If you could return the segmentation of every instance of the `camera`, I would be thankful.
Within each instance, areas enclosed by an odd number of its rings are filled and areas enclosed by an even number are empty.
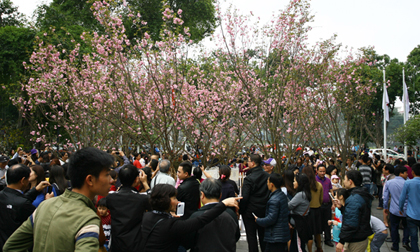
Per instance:
[[[118,155],[120,155],[118,150],[117,152],[116,150],[115,154]]]

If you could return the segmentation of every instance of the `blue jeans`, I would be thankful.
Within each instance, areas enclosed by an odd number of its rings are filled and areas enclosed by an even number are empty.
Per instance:
[[[411,218],[407,216],[407,223],[411,238],[411,247],[413,252],[419,252],[418,241],[418,233],[420,226],[420,220],[416,220]]]
[[[372,194],[371,191],[371,184],[364,184],[363,187],[366,188],[368,193],[371,194]]]
[[[392,247],[398,250],[399,246],[400,239],[398,229],[399,231],[399,225],[402,220],[403,230],[403,244],[405,244],[409,243],[409,230],[407,225],[407,221],[406,217],[401,217],[390,213],[389,216],[390,222],[390,226],[392,243],[393,243]]]
[[[387,237],[387,234],[380,232],[379,233],[375,233],[375,234],[370,244],[370,246],[371,252],[380,252],[380,249],[384,242]]]

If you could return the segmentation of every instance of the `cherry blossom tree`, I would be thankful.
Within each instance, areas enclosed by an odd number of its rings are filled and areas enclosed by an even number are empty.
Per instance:
[[[364,60],[351,55],[341,58],[339,47],[332,38],[310,46],[308,40],[311,19],[309,2],[302,0],[294,0],[268,24],[260,28],[251,21],[250,16],[239,15],[233,10],[219,14],[221,32],[214,36],[215,50],[200,50],[192,43],[188,29],[182,27],[182,9],[175,13],[167,8],[163,13],[164,26],[159,41],[153,41],[147,32],[134,43],[127,38],[121,16],[112,6],[114,2],[96,1],[93,5],[93,13],[103,28],[103,32],[84,32],[80,38],[90,51],[81,51],[81,45],[75,41],[73,49],[69,50],[48,43],[49,33],[40,39],[27,68],[33,71],[33,77],[22,87],[28,94],[29,100],[19,99],[15,100],[29,117],[36,110],[40,111],[51,124],[64,130],[68,142],[79,147],[91,145],[104,148],[121,144],[120,139],[133,141],[139,145],[146,143],[152,147],[157,144],[173,161],[184,153],[187,145],[202,149],[205,163],[207,155],[217,155],[223,159],[232,157],[244,144],[255,143],[263,147],[262,151],[267,156],[272,155],[279,163],[283,156],[293,157],[298,144],[332,138],[334,128],[328,128],[324,122],[328,119],[336,121],[335,129],[340,127],[338,117],[344,115],[344,122],[348,111],[361,108],[361,104],[356,97],[371,92],[358,82],[357,70]],[[37,124],[33,134],[37,142],[48,141],[44,123]],[[140,15],[133,13],[129,16],[134,23],[143,22]],[[271,154],[266,145],[274,146]]]

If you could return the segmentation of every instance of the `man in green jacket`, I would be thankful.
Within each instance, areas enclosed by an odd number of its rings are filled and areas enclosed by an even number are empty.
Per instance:
[[[107,196],[110,186],[110,181],[109,170],[114,161],[113,157],[105,152],[94,148],[88,147],[77,151],[70,159],[68,171],[72,186],[72,191],[66,190],[64,194],[58,197],[44,201],[34,212],[12,235],[6,242],[2,251],[24,251],[33,246],[33,252],[50,251],[98,251],[99,247],[100,219],[92,202],[93,198],[97,195]]]

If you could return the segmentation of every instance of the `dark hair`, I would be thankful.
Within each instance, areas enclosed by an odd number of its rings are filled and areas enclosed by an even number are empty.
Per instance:
[[[257,166],[261,165],[262,161],[262,159],[260,155],[256,154],[251,154],[250,157],[251,161],[255,163]]]
[[[319,170],[319,168],[324,167],[326,171],[326,172],[328,175],[327,170],[325,163],[324,162],[320,164],[316,167],[316,170]]]
[[[412,170],[412,172],[413,170],[416,176],[420,176],[420,163],[415,163],[414,165],[413,163]]]
[[[60,194],[64,193],[68,186],[68,182],[65,178],[64,174],[64,170],[61,166],[55,165],[53,166],[52,166],[50,170],[49,181],[52,185],[54,182],[57,186],[60,192]]]
[[[367,155],[363,155],[361,158],[363,162],[363,163],[367,163],[369,160],[369,156]]]
[[[222,190],[222,186],[219,180],[214,179],[212,178],[208,178],[201,183],[200,187],[200,191],[204,193],[205,197],[209,199],[219,199],[221,196]]]
[[[363,177],[359,171],[355,170],[351,170],[346,173],[346,175],[348,180],[352,180],[355,186],[361,186],[361,185],[363,181]]]
[[[310,189],[314,191],[315,192],[317,192],[317,188],[316,184],[317,182],[315,176],[314,169],[313,171],[313,166],[309,165],[310,166],[306,166],[302,169],[302,173],[303,173],[307,176],[309,184]]]
[[[146,174],[147,178],[148,185],[150,186],[152,178],[152,171],[150,167],[145,167],[140,170],[142,171]]]
[[[21,181],[23,177],[24,178],[29,179],[30,173],[30,168],[22,164],[18,164],[11,166],[6,172],[6,181],[8,185],[16,184],[17,183]]]
[[[285,186],[287,189],[287,193],[293,196],[296,194],[296,188],[295,190],[293,184],[295,176],[295,175],[292,170],[288,170],[284,171],[284,182]]]
[[[114,170],[110,170],[109,175],[115,180],[117,176],[118,173]]]
[[[230,167],[226,165],[222,165],[221,167],[220,165],[219,171],[220,179],[221,179],[223,183],[224,182],[228,180],[229,180],[231,173],[231,169]],[[222,178],[222,175],[224,175],[224,178]]]
[[[182,157],[182,160],[185,161],[189,160],[187,153],[186,155],[185,153]]]
[[[192,169],[192,165],[189,161],[186,161],[182,162],[180,165],[179,163],[180,168],[181,166],[184,173],[185,173],[185,172],[189,174],[187,175],[191,175]]]
[[[336,166],[332,165],[330,165],[330,167],[329,165],[327,169],[326,167],[326,174],[330,175],[331,177],[331,173],[336,169],[338,174],[338,170]],[[319,169],[319,166],[318,167]]]
[[[68,174],[68,170],[69,164],[67,163],[63,164],[62,166],[64,170],[65,178],[68,180],[70,180]]]
[[[49,163],[50,161],[49,155],[48,152],[43,152],[42,155],[43,163]]]
[[[20,160],[20,163],[18,158],[14,158],[14,159],[9,160],[8,165],[9,167],[14,165],[22,163],[21,162]]]
[[[32,153],[31,158],[34,162],[38,159],[37,154],[37,153],[34,154],[33,155]]]
[[[139,175],[139,170],[133,165],[129,164],[127,165],[119,171],[119,177],[120,181],[123,186],[131,187],[134,182]]]
[[[154,171],[158,168],[157,167],[159,162],[157,161],[159,160],[152,159],[150,163],[150,166],[153,172]]]
[[[91,147],[87,147],[81,149],[71,156],[69,163],[68,174],[72,184],[72,188],[80,188],[84,185],[86,177],[89,175],[91,175],[98,178],[100,173],[105,169],[109,169],[109,168],[114,162],[113,156],[107,153],[96,148]]]
[[[400,165],[396,167],[394,171],[395,176],[398,176],[402,173],[407,172],[407,168],[405,166],[401,165]]]
[[[399,165],[401,163],[401,159],[397,159],[394,161],[394,165]]]
[[[102,198],[98,201],[97,206],[97,207],[102,206],[103,207],[107,207],[106,201],[106,197]]]
[[[170,209],[171,197],[176,196],[177,192],[174,186],[167,184],[159,184],[155,185],[150,196],[150,203],[153,209],[153,210],[162,211],[167,211]]]
[[[297,192],[301,192],[301,191],[305,194],[308,201],[310,202],[312,198],[311,197],[311,191],[309,183],[309,179],[307,175],[303,173],[302,174],[298,174],[296,177],[296,180],[298,184]]]
[[[268,178],[270,183],[273,183],[276,188],[279,189],[280,189],[283,183],[283,179],[280,174],[276,173],[272,173],[271,175],[270,173]]]
[[[387,164],[382,168],[386,170],[391,174],[395,173],[394,172],[394,166],[391,164]]]
[[[45,175],[45,173],[43,167],[39,165],[33,165],[35,166],[31,166],[30,169],[32,169],[35,173],[37,176],[37,184],[36,182],[37,186],[41,181],[45,181],[46,180]]]
[[[202,169],[201,171],[200,167],[196,167],[193,169],[193,173],[194,177],[200,180],[202,177]]]
[[[344,188],[340,188],[335,192],[337,193],[337,197],[341,196],[345,197],[344,198],[345,201],[350,195],[350,193]]]
[[[416,162],[415,158],[413,157],[409,157],[407,158],[408,164],[411,168]]]

